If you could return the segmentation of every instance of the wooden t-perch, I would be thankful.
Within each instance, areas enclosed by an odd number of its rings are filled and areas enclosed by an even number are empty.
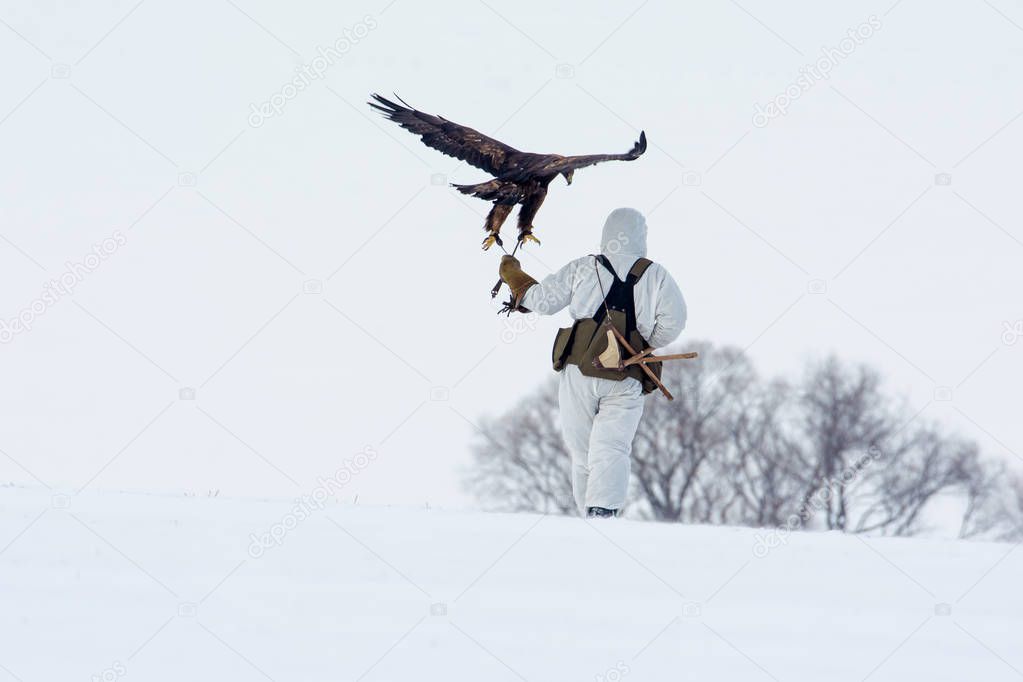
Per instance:
[[[648,348],[638,353],[629,343],[623,334],[611,325],[609,333],[613,333],[618,342],[632,355],[622,363],[620,356],[618,360],[622,368],[634,365],[639,365],[648,378],[655,383],[662,393],[670,402],[674,397],[652,370],[648,367],[646,363],[680,359],[693,359],[699,356],[697,352],[692,352],[659,356],[650,355],[656,349]],[[613,345],[609,343],[609,349]],[[603,360],[603,353],[601,359]]]

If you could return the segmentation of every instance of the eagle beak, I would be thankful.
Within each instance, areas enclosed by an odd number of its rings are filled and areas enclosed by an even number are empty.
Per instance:
[[[567,185],[571,185],[573,181],[573,179],[574,173],[570,173],[565,176]]]

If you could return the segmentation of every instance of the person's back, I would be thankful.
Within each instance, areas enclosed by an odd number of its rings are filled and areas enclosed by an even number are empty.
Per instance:
[[[560,338],[564,359],[559,395],[563,436],[573,459],[573,491],[580,510],[592,516],[614,516],[624,503],[628,485],[630,448],[643,410],[643,387],[638,372],[606,372],[580,359],[588,356],[579,350],[590,342],[589,338],[578,339],[580,327],[589,331],[611,308],[604,303],[614,289],[619,307],[626,308],[617,320],[627,320],[642,339],[643,348],[660,348],[674,341],[685,327],[687,311],[680,289],[665,268],[646,259],[646,220],[636,209],[621,208],[611,212],[604,225],[600,256],[585,256],[571,262],[539,283],[521,271],[517,260],[508,256],[502,259],[501,276],[509,285],[518,310],[550,315],[567,307],[576,324]]]

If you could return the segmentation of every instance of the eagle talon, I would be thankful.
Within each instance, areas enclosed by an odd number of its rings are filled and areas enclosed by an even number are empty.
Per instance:
[[[512,312],[518,312],[518,306],[513,295],[511,295],[508,301],[504,302],[502,308],[498,311],[497,315],[504,314],[510,317]]]
[[[503,246],[503,242],[498,234],[492,232],[483,240],[482,247],[483,250],[487,250],[496,243],[500,246]]]
[[[519,235],[519,240],[520,245],[524,245],[527,242],[531,242],[535,243],[539,246],[541,244],[540,240],[533,235],[532,232],[527,232]]]

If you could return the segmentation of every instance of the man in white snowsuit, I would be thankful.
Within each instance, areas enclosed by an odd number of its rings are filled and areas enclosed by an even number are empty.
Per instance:
[[[522,271],[517,259],[506,255],[501,262],[501,278],[510,285],[516,309],[550,315],[568,307],[577,327],[583,322],[612,313],[604,304],[614,284],[617,290],[631,289],[631,325],[648,347],[659,348],[674,342],[686,325],[687,309],[679,287],[666,269],[646,259],[647,224],[643,215],[633,208],[618,208],[607,217],[603,230],[600,256],[579,257],[539,283]],[[592,372],[593,361],[581,362],[577,358],[565,362],[560,380],[559,397],[563,438],[572,458],[573,493],[579,510],[588,516],[615,516],[625,503],[629,480],[631,447],[644,407],[644,386],[635,373],[615,379],[584,375]]]

